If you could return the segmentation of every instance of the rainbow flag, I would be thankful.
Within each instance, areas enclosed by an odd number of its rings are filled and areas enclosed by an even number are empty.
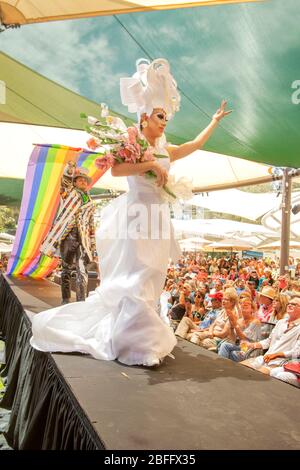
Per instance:
[[[77,162],[77,166],[87,168],[92,181],[91,187],[106,171],[98,169],[94,164],[95,159],[101,157],[101,154],[82,149],[59,145],[46,145],[36,144],[32,153],[28,165],[16,235],[12,252],[8,265],[7,274],[13,276],[22,275],[37,278],[43,278],[50,274],[56,267],[59,260],[42,255],[39,250],[42,243],[53,223],[59,205],[61,177],[68,161]]]

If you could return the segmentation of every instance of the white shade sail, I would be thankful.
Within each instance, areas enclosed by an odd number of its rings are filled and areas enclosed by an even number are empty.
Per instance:
[[[256,236],[264,238],[269,237],[277,238],[277,233],[267,229],[261,225],[255,224],[250,224],[228,220],[218,219],[196,219],[184,220],[172,219],[173,224],[177,238],[183,238],[184,234],[188,234],[195,235],[199,234],[219,238],[224,238],[224,236],[232,237],[234,234],[235,237],[249,237]],[[251,240],[249,244],[252,244]]]
[[[0,123],[0,177],[25,178],[27,165],[34,143],[49,144],[58,144],[86,148],[86,142],[89,137],[86,132],[59,128],[9,123]],[[172,166],[172,171],[178,176],[187,176],[192,179],[193,188],[228,185],[238,183],[246,183],[250,179],[260,178],[270,176],[268,172],[269,166],[251,162],[241,159],[204,151],[198,151],[183,160],[175,162]],[[95,186],[125,192],[128,188],[126,178],[120,177],[112,177],[109,170],[97,183]]]
[[[276,231],[280,233],[282,216],[281,209],[280,205],[277,206],[266,214],[262,219],[262,223],[267,229]],[[300,210],[296,213],[290,212],[290,234],[291,238],[300,240]],[[300,192],[296,192],[292,194],[291,201],[291,206],[292,208],[296,206],[300,205]]]
[[[195,196],[186,203],[214,211],[230,214],[247,218],[251,220],[255,220],[277,206],[281,203],[281,197],[277,197],[276,193],[252,193],[241,191],[237,189],[227,189],[229,190],[215,191],[208,194],[204,193]]]

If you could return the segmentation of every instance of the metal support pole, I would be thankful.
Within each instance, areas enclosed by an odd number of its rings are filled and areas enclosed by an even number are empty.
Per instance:
[[[282,213],[281,236],[281,240],[280,263],[280,275],[288,274],[289,251],[290,233],[290,223],[291,201],[292,175],[289,168],[285,168],[284,170],[282,188],[283,186],[282,197]]]

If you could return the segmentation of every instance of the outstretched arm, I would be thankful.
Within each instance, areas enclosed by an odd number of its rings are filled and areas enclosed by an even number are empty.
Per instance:
[[[218,124],[221,119],[233,111],[227,111],[225,110],[227,102],[223,100],[220,107],[214,115],[213,114],[212,120],[208,126],[192,141],[187,142],[178,146],[172,145],[168,146],[168,150],[170,157],[171,162],[185,157],[197,150],[201,148],[209,138]]]

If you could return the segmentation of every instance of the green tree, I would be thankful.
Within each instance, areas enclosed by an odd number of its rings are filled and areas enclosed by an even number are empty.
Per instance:
[[[4,232],[8,231],[11,232],[16,230],[17,216],[16,211],[12,208],[7,207],[3,206],[0,206],[0,232]]]

